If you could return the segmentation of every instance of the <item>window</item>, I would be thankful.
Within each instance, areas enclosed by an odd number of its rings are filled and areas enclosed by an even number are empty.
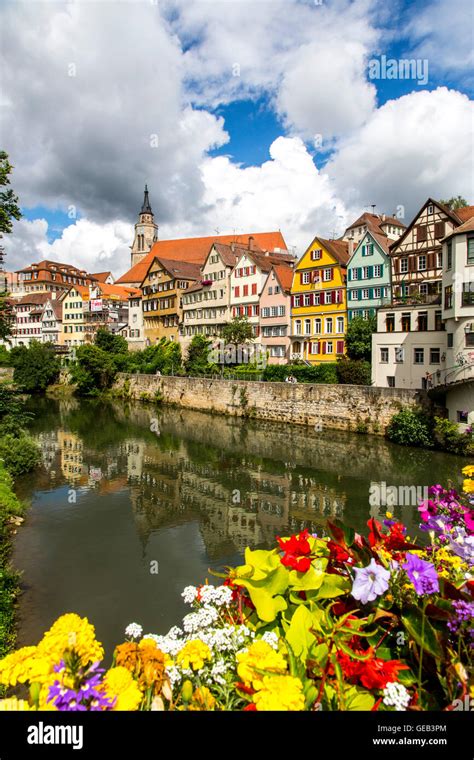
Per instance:
[[[380,350],[380,362],[383,363],[388,363],[389,359],[389,351],[388,347],[381,347]]]
[[[409,332],[411,328],[411,317],[410,313],[402,313],[401,322],[401,328],[403,332]]]
[[[312,260],[317,260],[321,259],[322,255],[322,249],[317,249],[312,251],[311,256]]]
[[[430,364],[440,364],[440,349],[438,348],[430,348]]]
[[[427,211],[428,215],[432,215],[434,212],[434,208],[432,204],[431,204],[427,206]]]
[[[275,317],[278,315],[278,311],[276,306],[272,306],[271,309],[270,313],[271,317]]]
[[[450,239],[447,244],[447,253],[446,270],[448,270],[452,268],[452,242]]]
[[[326,344],[326,353],[328,354],[332,354],[333,352],[333,341],[327,341]]]
[[[414,363],[419,365],[420,364],[424,364],[424,349],[422,348],[415,348],[414,351]]]
[[[295,320],[295,333],[296,335],[300,335],[302,334],[301,325],[301,320]]]
[[[470,264],[474,264],[474,236],[472,236],[467,238],[467,263]]]
[[[420,312],[418,313],[417,322],[417,327],[418,331],[427,331],[428,329],[428,312]]]
[[[342,317],[337,317],[336,322],[336,332],[340,334],[340,333],[344,333],[344,318]]]
[[[351,300],[355,301],[359,300],[359,291],[355,290],[351,291],[350,290]]]
[[[333,330],[333,319],[330,317],[325,319],[325,330],[326,334],[332,334]]]
[[[362,300],[365,300],[369,298],[369,289],[363,289],[362,292]]]
[[[306,335],[310,335],[311,333],[311,320],[309,319],[305,319],[304,322],[304,334]]]
[[[355,268],[351,270],[352,272],[352,280],[359,280],[360,270],[359,268]]]
[[[325,292],[324,295],[324,301],[326,305],[327,305],[332,303],[332,292]]]
[[[468,412],[464,410],[459,410],[456,412],[457,418],[457,422],[463,424],[467,424],[468,422]]]
[[[408,273],[408,258],[402,258],[400,261],[400,272],[403,273]]]
[[[301,280],[302,284],[309,284],[310,282],[310,272],[303,272],[301,275]]]
[[[329,269],[324,269],[323,274],[323,279],[324,281],[328,281],[332,280],[332,268],[327,268]]]
[[[369,277],[369,267],[363,267],[362,270],[361,275],[361,279],[368,279]]]
[[[362,246],[362,256],[369,256],[373,255],[373,243],[369,243]]]
[[[427,239],[427,227],[423,225],[421,225],[416,228],[417,230],[417,242],[425,242]]]
[[[445,309],[449,309],[452,308],[453,304],[453,290],[452,286],[447,286],[445,287],[444,298],[444,305]]]
[[[428,284],[426,283],[421,283],[419,287],[419,291],[421,295],[427,295],[428,293]]]
[[[314,333],[317,334],[321,334],[321,320],[320,318],[316,318],[314,321]]]
[[[395,362],[398,363],[403,363],[404,361],[404,349],[401,345],[400,347],[395,347]]]
[[[270,286],[268,289],[268,295],[272,295],[273,293],[273,288]]]
[[[300,305],[300,296],[294,296],[293,299],[293,306],[295,307],[299,307]]]
[[[279,307],[278,305],[278,316],[285,316],[286,308],[284,305],[280,305]]]
[[[310,352],[311,354],[315,354],[319,353],[319,343],[317,342],[311,342],[310,345]]]
[[[465,333],[465,346],[468,347],[474,347],[474,332],[468,332],[470,333]]]
[[[309,294],[305,294],[303,297],[303,305],[306,306],[310,306],[311,304],[311,295]]]
[[[435,310],[435,330],[438,331],[444,330],[444,325],[442,321],[442,312],[437,310],[436,312]]]
[[[392,313],[386,315],[386,332],[394,332],[395,328],[395,315]]]
[[[381,292],[382,292],[380,287],[377,287],[373,289],[373,298],[377,298],[377,299],[381,297]]]
[[[378,278],[382,276],[382,266],[380,265],[374,265],[373,272],[373,276],[374,278]]]
[[[426,255],[422,255],[418,256],[418,271],[422,271],[426,270]]]
[[[274,294],[276,295],[280,293],[280,288],[277,284],[274,288]]]

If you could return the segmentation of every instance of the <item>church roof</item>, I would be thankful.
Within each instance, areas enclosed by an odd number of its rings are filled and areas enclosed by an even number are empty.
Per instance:
[[[144,198],[140,213],[142,213],[153,214],[149,200],[149,197],[147,185],[145,185]]]

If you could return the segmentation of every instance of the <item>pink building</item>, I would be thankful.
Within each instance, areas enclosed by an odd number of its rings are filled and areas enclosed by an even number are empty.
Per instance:
[[[259,330],[261,344],[268,350],[268,364],[286,364],[289,358],[290,342],[290,318],[291,290],[294,271],[291,266],[282,264],[273,265],[269,272],[263,287],[260,298]]]

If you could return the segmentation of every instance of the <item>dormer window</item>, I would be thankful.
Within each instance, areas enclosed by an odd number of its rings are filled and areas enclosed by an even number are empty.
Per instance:
[[[431,215],[434,213],[434,207],[431,203],[427,208],[427,212],[430,216]]]

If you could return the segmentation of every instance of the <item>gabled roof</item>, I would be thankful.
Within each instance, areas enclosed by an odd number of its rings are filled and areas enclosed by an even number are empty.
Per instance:
[[[365,211],[357,220],[346,228],[346,230],[361,226],[366,225],[368,229],[384,234],[381,226],[388,225],[397,226],[405,229],[405,225],[397,218],[392,216],[373,214]]]
[[[452,237],[456,235],[474,231],[474,216],[469,218],[462,224],[449,233],[442,241],[447,240]]]
[[[294,272],[294,267],[286,266],[281,264],[277,264],[272,267],[277,277],[283,292],[290,293],[292,287]]]
[[[199,264],[192,263],[184,261],[169,259],[159,256],[155,256],[150,264],[157,260],[164,269],[173,277],[191,280],[198,280],[201,276],[201,269]],[[145,279],[148,274],[148,269],[144,278]]]
[[[288,249],[280,231],[277,232],[249,233],[242,235],[233,234],[171,240],[164,240],[155,242],[150,251],[140,262],[136,264],[117,280],[115,284],[139,282],[143,281],[150,265],[155,257],[163,257],[168,259],[185,261],[201,265],[205,260],[213,243],[220,242],[225,244],[238,243],[248,246],[249,237],[253,237],[256,243],[263,249],[272,251],[276,248]]]
[[[68,291],[67,295],[69,295],[72,289],[78,292],[83,298],[89,296],[89,288],[86,286],[84,286],[76,284],[72,284]]]
[[[242,244],[233,243],[229,244],[219,243],[214,243],[211,249],[214,248],[219,254],[224,263],[228,266],[234,267],[243,252],[254,250],[254,251],[263,253],[262,249],[257,245],[252,250]]]
[[[380,233],[373,230],[367,230],[365,234],[361,239],[359,243],[355,246],[351,258],[362,244],[365,239],[367,235],[371,236],[375,242],[379,245],[386,254],[389,255],[389,238],[385,235]]]
[[[15,303],[19,305],[22,304],[43,304],[50,298],[51,294],[46,292],[44,293],[30,293],[23,296],[15,300]]]
[[[108,272],[104,272],[94,273],[89,276],[100,282],[104,282],[106,281],[108,277],[113,276],[111,271],[106,271]]]
[[[296,265],[296,261],[293,255],[288,253],[282,254],[259,252],[247,249],[242,249],[241,254],[236,263],[236,267],[244,255],[251,260],[264,272],[270,272],[273,265],[283,264],[288,266],[291,264]]]
[[[45,307],[48,302],[52,309],[57,320],[62,319],[62,302],[51,298],[47,300],[49,301],[44,303],[43,310],[43,314],[45,311]]]
[[[30,264],[30,265],[20,270],[16,270],[17,273],[23,272],[27,272],[31,270],[49,270],[53,268],[57,270],[66,269],[70,274],[74,274],[78,273],[82,276],[89,276],[84,270],[72,265],[60,262],[48,260],[42,260],[39,262]]]
[[[458,209],[454,212],[459,219],[464,222],[470,219],[474,216],[474,205],[463,207]]]
[[[390,255],[395,255],[393,249],[397,246],[402,243],[405,238],[415,225],[418,218],[427,205],[435,205],[440,209],[452,220],[453,224],[457,227],[461,224],[461,218],[457,216],[457,212],[453,212],[446,206],[430,197],[428,198],[415,215],[403,234],[397,240],[392,242],[389,246],[390,250]]]
[[[328,240],[321,237],[315,237],[310,245],[306,250],[303,256],[311,249],[315,242],[319,242],[335,259],[341,266],[346,267],[349,260],[349,245],[347,241],[337,240]],[[301,262],[303,257],[299,258]]]

